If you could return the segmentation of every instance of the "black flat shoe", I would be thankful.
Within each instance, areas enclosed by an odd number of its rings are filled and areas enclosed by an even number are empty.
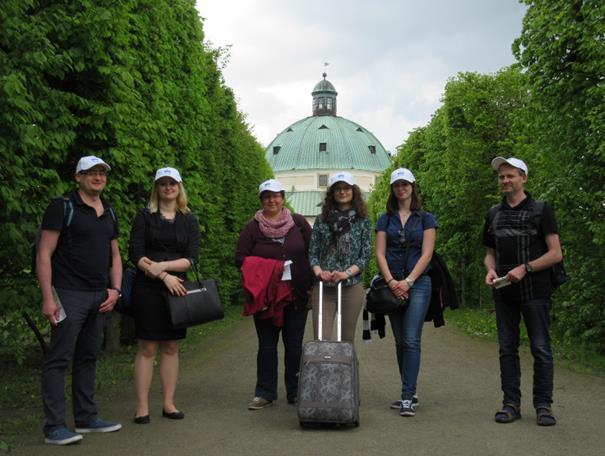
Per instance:
[[[148,415],[142,416],[135,416],[133,421],[134,421],[135,424],[149,424],[150,422],[150,418],[149,413]]]
[[[164,410],[162,410],[162,415],[163,417],[175,420],[179,420],[184,419],[185,414],[181,411],[177,411],[169,413]]]

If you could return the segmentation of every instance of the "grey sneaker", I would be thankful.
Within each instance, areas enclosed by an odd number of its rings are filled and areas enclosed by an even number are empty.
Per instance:
[[[118,423],[111,422],[103,420],[98,417],[83,425],[76,425],[75,431],[78,433],[94,433],[92,432],[101,433],[114,432],[120,430],[122,426]]]
[[[261,397],[254,397],[252,401],[248,404],[248,410],[259,410],[269,406],[273,405],[273,401],[268,400]]]
[[[396,400],[391,403],[390,408],[395,410],[400,409],[402,401],[403,400]],[[414,395],[412,399],[412,405],[414,408],[418,406],[419,406],[419,400],[417,395]]]
[[[60,427],[49,433],[45,435],[45,443],[49,444],[58,445],[66,445],[78,442],[84,438],[78,434],[73,432],[65,427]]]
[[[403,400],[402,399],[401,404],[399,411],[400,416],[408,417],[412,417],[415,416],[415,412],[414,408],[412,404],[412,400]]]

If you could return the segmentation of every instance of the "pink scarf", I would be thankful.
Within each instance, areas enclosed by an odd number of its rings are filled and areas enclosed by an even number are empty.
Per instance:
[[[287,208],[283,208],[278,218],[271,220],[267,219],[261,210],[257,211],[254,218],[258,221],[261,232],[266,236],[270,238],[283,238],[294,225],[294,221],[289,210]]]

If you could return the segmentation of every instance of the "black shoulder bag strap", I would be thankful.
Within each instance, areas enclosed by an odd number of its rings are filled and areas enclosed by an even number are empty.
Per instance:
[[[305,252],[309,253],[308,252],[309,246],[309,242],[310,241],[305,238],[304,230],[302,224],[298,223],[297,219],[298,218],[294,216],[298,214],[292,214],[292,218],[301,235],[302,238],[305,246]]]

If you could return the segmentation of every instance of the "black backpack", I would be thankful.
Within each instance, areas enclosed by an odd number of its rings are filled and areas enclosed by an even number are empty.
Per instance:
[[[567,276],[563,261],[562,261],[552,266],[550,271],[551,285],[554,290],[558,288],[567,281]],[[545,201],[535,200],[531,210],[531,219],[539,229]],[[488,214],[489,226],[491,227],[495,218],[496,214],[501,207],[501,203],[491,207]]]

